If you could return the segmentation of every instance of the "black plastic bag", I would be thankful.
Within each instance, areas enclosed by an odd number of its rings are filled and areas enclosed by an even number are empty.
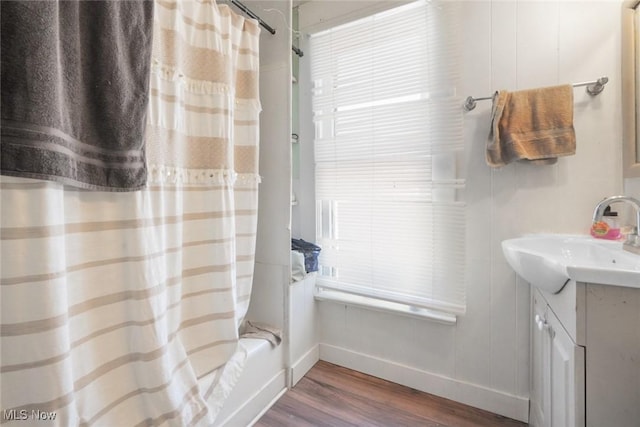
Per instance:
[[[302,239],[295,239],[291,238],[291,249],[300,252],[304,255],[305,265],[305,269],[307,273],[318,271],[318,258],[321,248],[313,243],[307,242]]]

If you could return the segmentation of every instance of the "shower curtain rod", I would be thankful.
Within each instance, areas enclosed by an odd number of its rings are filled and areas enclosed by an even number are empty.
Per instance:
[[[573,87],[587,86],[587,92],[593,96],[597,95],[603,91],[605,85],[610,80],[605,76],[593,81],[577,83],[572,84]],[[463,106],[466,111],[472,111],[476,106],[476,101],[487,100],[493,99],[493,96],[475,98],[471,96],[467,97]]]
[[[257,15],[238,0],[231,0],[231,3],[237,7],[243,12],[250,17],[258,21],[260,25],[268,31],[273,35],[276,33],[276,30],[274,29],[264,21]]]
[[[274,35],[276,32],[276,30],[268,24],[261,18],[250,9],[238,0],[230,0],[232,4],[238,8],[248,16],[258,21],[259,24],[264,28],[271,34]],[[303,51],[296,47],[292,45],[292,49],[300,58],[304,55]]]

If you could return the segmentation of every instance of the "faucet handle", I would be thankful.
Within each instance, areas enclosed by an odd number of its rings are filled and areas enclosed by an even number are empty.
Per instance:
[[[640,255],[640,236],[638,236],[637,231],[636,229],[636,234],[628,234],[626,240],[623,245],[623,249],[630,252]]]
[[[640,237],[638,234],[638,228],[635,226],[630,228],[630,230],[626,235],[626,239],[624,243],[625,246],[635,246],[640,247]]]

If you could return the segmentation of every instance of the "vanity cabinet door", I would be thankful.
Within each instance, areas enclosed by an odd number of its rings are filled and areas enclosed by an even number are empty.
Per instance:
[[[575,344],[552,311],[547,309],[546,327],[549,343],[549,399],[550,405],[546,408],[545,415],[550,427],[585,427],[585,371],[584,348]]]
[[[584,347],[576,345],[545,300],[535,288],[532,293],[532,307],[533,319],[531,331],[531,380],[529,425],[533,427],[585,427],[585,370]]]
[[[549,424],[545,422],[545,408],[549,406],[549,402],[545,403],[545,388],[548,393],[549,385],[549,342],[548,335],[544,328],[540,327],[546,318],[547,303],[540,296],[535,289],[532,298],[532,312],[533,318],[531,330],[531,373],[530,404],[529,425],[533,427],[539,427],[548,426]]]

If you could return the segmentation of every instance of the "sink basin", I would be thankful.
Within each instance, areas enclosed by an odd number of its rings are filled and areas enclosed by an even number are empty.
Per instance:
[[[515,272],[532,285],[551,293],[559,293],[569,280],[590,283],[640,288],[640,256],[622,250],[622,242],[596,239],[590,236],[581,236],[549,234],[545,235],[531,235],[502,241],[502,246],[505,257]]]

